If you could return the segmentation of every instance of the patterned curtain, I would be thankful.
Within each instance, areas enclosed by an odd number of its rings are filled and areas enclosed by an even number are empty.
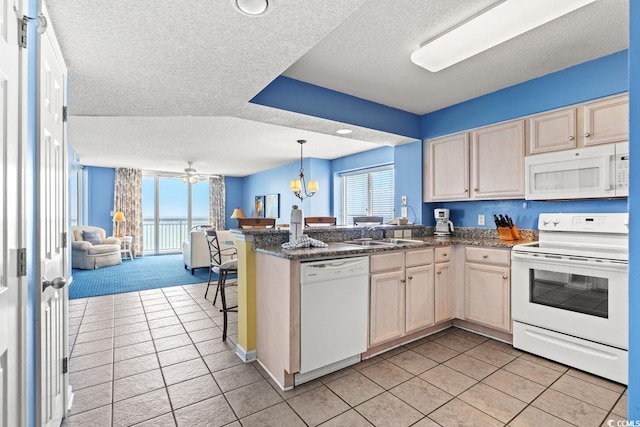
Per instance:
[[[210,223],[218,230],[222,230],[226,229],[225,216],[225,200],[226,196],[225,185],[225,181],[223,176],[209,177],[209,186],[210,192],[209,196],[210,202]]]
[[[122,211],[126,220],[123,225],[123,235],[129,236],[133,236],[132,248],[135,256],[143,253],[142,243],[143,239],[142,232],[142,224],[143,220],[142,215],[142,171],[140,170],[121,168],[116,168],[114,196],[114,212]]]

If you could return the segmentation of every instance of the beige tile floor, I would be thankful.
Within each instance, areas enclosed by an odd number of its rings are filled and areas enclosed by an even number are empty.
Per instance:
[[[199,284],[70,301],[70,379],[75,395],[72,410],[63,425],[68,426],[306,426],[461,426],[599,426],[626,419],[627,393],[623,386],[514,349],[509,345],[456,328],[450,329],[393,350],[283,393],[256,363],[242,364],[233,351],[237,335],[237,316],[231,313],[230,336],[226,344],[221,341],[222,315],[204,296],[204,285]],[[227,292],[232,304],[237,298],[234,287]]]

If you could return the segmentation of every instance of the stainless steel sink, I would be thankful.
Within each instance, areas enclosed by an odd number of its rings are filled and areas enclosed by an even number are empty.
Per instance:
[[[418,243],[424,243],[420,240],[403,239],[399,238],[387,238],[382,240],[382,241],[397,245],[409,244]]]
[[[380,240],[362,239],[355,239],[357,240],[352,240],[343,242],[343,243],[356,246],[367,247],[385,246],[386,247],[395,245],[396,244]]]

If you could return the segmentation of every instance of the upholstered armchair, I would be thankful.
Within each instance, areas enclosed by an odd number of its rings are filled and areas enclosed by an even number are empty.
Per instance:
[[[72,267],[80,269],[93,269],[108,266],[121,264],[121,243],[119,239],[114,237],[107,238],[105,230],[99,227],[85,226],[74,226],[72,229]]]
[[[210,268],[210,252],[208,242],[204,230],[192,230],[187,240],[183,242],[182,249],[184,265],[184,269],[189,269],[193,275],[196,268]],[[235,246],[232,232],[228,230],[217,230],[218,237],[220,241],[220,245],[223,250],[227,248]]]

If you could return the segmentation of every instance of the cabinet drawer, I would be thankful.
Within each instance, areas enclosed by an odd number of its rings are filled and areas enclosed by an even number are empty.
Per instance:
[[[435,248],[435,262],[437,263],[450,261],[452,257],[451,251],[452,247],[446,246],[448,247],[441,247]]]
[[[470,262],[475,262],[510,265],[510,249],[493,249],[481,247],[465,247],[465,252],[466,260]]]
[[[432,264],[433,262],[433,249],[420,249],[422,250],[406,251],[406,267],[412,267],[416,266]]]
[[[371,273],[373,273],[398,269],[401,269],[403,265],[403,252],[400,251],[383,254],[371,255],[370,260],[370,268]]]

